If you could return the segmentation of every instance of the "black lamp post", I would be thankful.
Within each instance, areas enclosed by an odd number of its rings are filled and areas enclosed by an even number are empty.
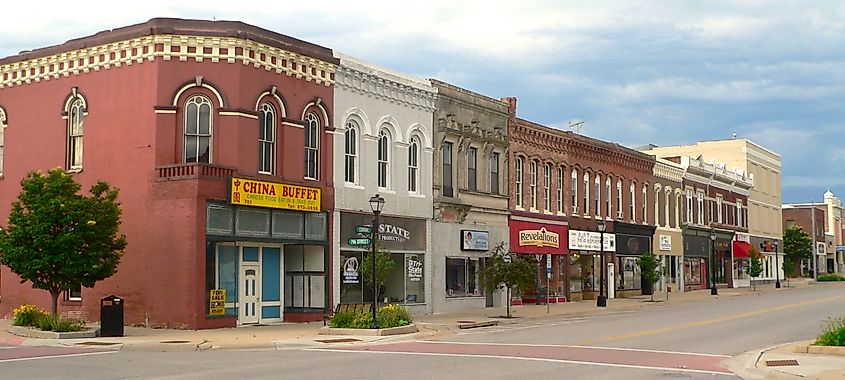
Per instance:
[[[775,288],[781,288],[781,284],[779,278],[779,271],[780,271],[778,255],[778,245],[776,241],[773,245],[774,246],[776,263],[776,279]]]
[[[605,283],[604,275],[605,271],[603,236],[606,229],[606,224],[604,220],[599,220],[597,227],[600,234],[600,269],[600,293],[597,299],[597,307],[607,307],[607,300],[604,293]]]
[[[373,291],[372,314],[372,329],[378,329],[377,314],[377,292],[378,288],[376,258],[377,260],[377,256],[376,244],[379,237],[379,216],[383,209],[385,204],[385,200],[378,193],[369,199],[371,209],[374,215],[374,219],[372,225],[371,243],[372,247],[372,273]]]
[[[711,277],[711,295],[718,295],[716,284],[715,267],[715,243],[717,238],[715,232],[711,231],[710,237],[711,243],[710,267]]]

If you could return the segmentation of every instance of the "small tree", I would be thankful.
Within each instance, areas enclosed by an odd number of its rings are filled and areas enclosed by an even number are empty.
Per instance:
[[[783,242],[783,251],[786,257],[793,266],[794,273],[802,273],[801,268],[801,264],[802,260],[811,258],[813,250],[812,243],[809,235],[798,225],[791,226],[784,231]]]
[[[91,287],[97,282],[114,275],[126,244],[125,237],[119,233],[121,208],[117,200],[118,190],[101,181],[90,187],[91,197],[79,194],[81,187],[72,177],[59,168],[54,168],[45,175],[40,171],[30,172],[21,182],[21,191],[12,207],[7,228],[0,233],[0,263],[7,266],[21,278],[21,282],[31,281],[34,288],[48,290],[51,295],[51,313],[57,314],[57,301],[61,292],[78,286]]]
[[[653,290],[653,285],[659,280],[662,270],[659,259],[651,252],[645,252],[641,257],[636,260],[636,262],[640,269],[643,281],[651,285]],[[651,301],[654,302],[654,292],[652,289],[651,296]]]
[[[376,276],[377,284],[373,296],[376,301],[378,301],[378,291],[384,285],[387,278],[394,266],[394,262],[390,256],[389,252],[382,249],[381,243],[376,243],[376,248],[377,252],[376,257]],[[361,264],[360,271],[364,281],[367,284],[372,288],[373,281],[372,270],[373,263],[372,259],[373,255],[371,251],[363,255],[364,256]]]
[[[753,291],[756,291],[756,284],[753,279],[759,277],[763,272],[762,259],[762,255],[757,249],[752,247],[749,251],[749,266],[748,273],[752,280]]]
[[[510,306],[511,302],[511,292],[512,288],[516,288],[522,291],[529,289],[535,285],[536,265],[532,259],[524,255],[518,255],[507,251],[503,241],[494,247],[492,256],[486,259],[486,267],[484,271],[484,285],[485,289],[488,293],[492,293],[503,287],[506,289],[506,315],[509,319],[511,316]]]

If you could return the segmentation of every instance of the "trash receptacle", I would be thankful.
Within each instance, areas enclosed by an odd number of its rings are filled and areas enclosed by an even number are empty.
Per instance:
[[[100,336],[105,337],[120,337],[124,336],[124,298],[113,295],[111,295],[101,299],[100,320]]]

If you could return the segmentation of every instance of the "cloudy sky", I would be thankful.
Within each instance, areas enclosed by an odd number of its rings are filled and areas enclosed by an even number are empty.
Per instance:
[[[698,140],[726,139],[736,132],[782,155],[784,202],[819,200],[828,187],[845,199],[845,1],[764,1],[530,1],[385,1],[179,2],[148,0],[120,6],[111,1],[39,3],[35,14],[31,2],[12,2],[3,6],[5,16],[0,24],[0,57],[28,49],[47,46],[107,29],[146,21],[154,17],[171,17],[238,20],[316,43],[394,69],[450,82],[494,97],[517,96],[520,117],[565,129],[573,121],[586,121],[581,133],[629,146],[690,144]]]

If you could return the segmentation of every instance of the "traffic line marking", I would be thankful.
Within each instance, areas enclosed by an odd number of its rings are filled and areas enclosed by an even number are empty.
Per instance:
[[[105,354],[113,354],[118,352],[116,351],[100,351],[96,352],[78,353],[67,354],[63,354],[40,356],[33,356],[17,358],[4,359],[0,359],[0,363],[10,362],[25,361],[34,360],[49,359],[71,357],[85,356]]]
[[[721,358],[731,358],[732,356],[728,355],[671,351],[646,349],[626,348],[608,347],[590,346],[568,345],[539,344],[517,343],[488,343],[466,342],[440,341],[415,341],[417,342],[429,344],[445,344],[468,345],[501,346],[534,347],[572,348],[587,349],[625,351],[652,353],[658,353],[679,355],[702,356]]]

